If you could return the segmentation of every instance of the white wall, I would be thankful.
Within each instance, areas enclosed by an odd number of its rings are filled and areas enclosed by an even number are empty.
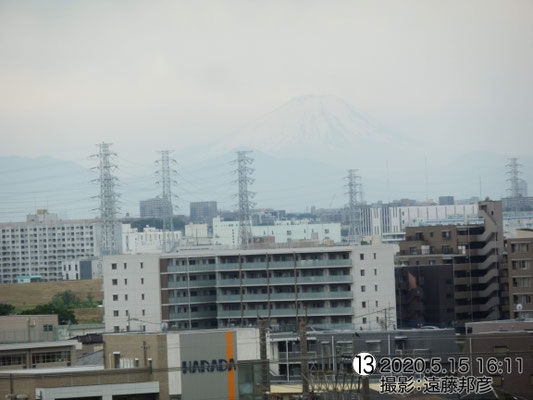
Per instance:
[[[393,329],[396,323],[396,310],[394,264],[394,255],[399,249],[397,245],[389,244],[375,244],[371,245],[361,245],[355,246],[352,254],[353,266],[353,292],[354,324],[356,329],[371,330],[384,329],[383,325],[376,321],[376,317],[381,321],[389,320],[388,329]],[[361,270],[364,270],[364,275],[361,275]],[[362,321],[366,317],[366,324]],[[366,287],[363,293],[362,286]],[[363,302],[367,304],[363,307]]]
[[[163,233],[162,231],[152,227],[145,227],[142,232],[140,232],[129,224],[122,224],[122,254],[158,253],[162,251],[163,245]],[[168,238],[170,238],[178,244],[182,236],[181,231],[166,232]]]
[[[127,330],[128,320],[127,309],[130,317],[130,330],[142,330],[144,325],[147,331],[161,331],[161,307],[159,255],[153,254],[143,254],[141,255],[128,255],[106,256],[103,261],[104,283],[104,302],[105,312],[104,321],[107,332],[113,332],[116,325],[121,330]],[[118,264],[116,269],[111,268],[114,263]],[[117,295],[119,300],[113,300],[113,295]],[[118,311],[118,317],[114,315],[114,310]],[[116,278],[116,284],[112,283]],[[144,301],[142,296],[144,293]]]

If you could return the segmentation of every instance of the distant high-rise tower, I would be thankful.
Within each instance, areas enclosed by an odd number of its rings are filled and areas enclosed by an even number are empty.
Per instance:
[[[251,151],[237,151],[237,170],[236,170],[238,177],[237,181],[238,185],[238,196],[239,218],[239,242],[245,249],[252,240],[251,223],[251,218],[250,211],[254,204],[251,200],[255,193],[248,191],[248,185],[252,184],[255,180],[251,176],[254,170],[254,169],[249,166],[253,163],[253,159],[247,155]]]
[[[161,197],[162,201],[165,206],[162,210],[162,214],[163,246],[163,250],[166,252],[171,251],[174,246],[173,240],[170,238],[173,236],[168,234],[174,230],[173,221],[172,188],[172,186],[175,182],[173,175],[177,172],[171,168],[170,164],[176,161],[169,157],[170,151],[164,150],[165,151],[160,151],[161,159],[155,162],[161,167],[156,173],[159,177],[159,183],[161,186]]]
[[[360,211],[359,205],[359,201],[362,200],[362,190],[361,177],[355,173],[358,171],[354,169],[349,169],[347,178],[348,182],[346,185],[348,189],[348,199],[349,201],[347,206],[349,210],[349,241],[354,243],[361,241]]]
[[[190,202],[190,221],[194,223],[204,223],[211,224],[213,218],[217,216],[217,201],[202,201],[200,202]]]
[[[117,221],[116,217],[118,212],[118,195],[115,190],[117,179],[112,173],[117,167],[112,161],[116,154],[110,151],[111,144],[107,143],[98,144],[99,150],[98,154],[91,156],[99,159],[99,165],[92,169],[97,169],[99,173],[99,177],[94,181],[98,181],[100,185],[100,192],[99,196],[100,202],[99,210],[100,212],[101,234],[99,246],[100,246],[100,254],[105,255],[114,254],[118,253],[119,247],[117,239]]]
[[[512,210],[516,212],[520,211],[520,197],[522,196],[521,189],[523,190],[523,186],[522,181],[519,176],[521,173],[520,168],[521,166],[518,162],[518,158],[509,158],[508,164],[506,165],[507,169],[506,173],[508,177],[509,186],[508,191],[510,195],[510,203]]]

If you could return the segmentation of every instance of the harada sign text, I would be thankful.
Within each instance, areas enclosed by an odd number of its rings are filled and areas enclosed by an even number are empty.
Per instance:
[[[205,360],[185,361],[182,362],[182,370],[183,374],[190,373],[194,373],[199,372],[199,373],[219,371],[220,372],[234,370],[236,369],[235,361],[232,357],[228,362],[226,359],[221,359],[209,361]]]

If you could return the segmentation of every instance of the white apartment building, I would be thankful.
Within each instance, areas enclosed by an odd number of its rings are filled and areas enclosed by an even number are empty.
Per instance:
[[[198,329],[256,325],[258,317],[267,318],[272,326],[290,326],[296,324],[296,318],[307,316],[309,325],[319,328],[392,329],[396,319],[394,264],[395,245],[376,244],[353,246],[337,246],[259,250],[208,250],[161,254],[117,255],[104,257],[104,298],[106,331],[119,331],[137,330],[160,331],[162,322],[171,329]]]
[[[99,258],[97,259],[79,259],[62,261],[61,266],[62,280],[78,280],[103,279],[103,260]]]
[[[39,276],[46,281],[62,280],[62,262],[69,260],[99,256],[98,246],[100,231],[100,226],[96,220],[60,220],[56,214],[48,213],[47,210],[38,210],[36,214],[28,215],[26,222],[0,223],[0,229],[2,248],[0,256],[0,283],[16,283],[17,277],[30,276]]]
[[[176,244],[180,243],[182,236],[181,231],[173,231],[164,233],[162,230],[147,226],[140,233],[137,228],[132,228],[130,224],[122,224],[122,254],[157,253],[163,251],[164,239],[164,235],[166,235],[166,239]]]
[[[276,243],[286,243],[295,240],[303,240],[330,241],[336,243],[341,243],[341,225],[338,223],[311,223],[305,220],[298,220],[294,221],[277,221],[275,225],[267,225],[251,226],[252,237],[261,237],[270,236],[274,237]],[[213,219],[213,238],[214,244],[225,245],[235,247],[239,246],[239,221],[223,221],[218,217]]]
[[[403,233],[407,227],[431,224],[452,224],[474,220],[478,220],[478,203],[473,204],[453,205],[407,206],[409,207],[392,207],[388,205],[374,205],[361,208],[361,215],[360,215],[362,235],[368,237],[381,237],[385,238],[389,235]]]

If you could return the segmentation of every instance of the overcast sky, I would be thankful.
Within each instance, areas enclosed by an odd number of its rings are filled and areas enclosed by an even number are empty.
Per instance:
[[[517,155],[533,153],[533,1],[267,1],[0,1],[0,156],[17,155],[33,156],[46,155],[67,159],[83,158],[96,150],[94,144],[103,140],[115,143],[115,149],[131,158],[163,148],[178,149],[219,139],[236,127],[253,120],[297,96],[308,94],[329,94],[343,98],[361,111],[426,146],[460,147],[466,151],[483,150]]]

